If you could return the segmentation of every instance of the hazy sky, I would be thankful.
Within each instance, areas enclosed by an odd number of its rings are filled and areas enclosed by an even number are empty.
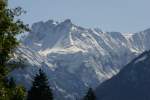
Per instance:
[[[131,32],[135,32],[143,30],[147,28],[150,28],[150,0],[9,0],[10,2],[9,3],[11,7],[18,6],[18,5],[22,7],[27,11],[27,15],[22,16],[22,19],[27,23],[31,24],[38,21],[44,20],[53,19],[57,21],[61,21],[68,18],[72,20],[72,22],[78,25],[85,27],[97,28],[97,27],[105,31],[110,31]]]

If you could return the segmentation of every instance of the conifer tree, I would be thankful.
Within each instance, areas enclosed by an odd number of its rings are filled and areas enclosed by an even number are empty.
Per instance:
[[[34,79],[33,84],[31,88],[28,92],[28,95],[27,100],[53,100],[53,96],[52,91],[49,86],[48,84],[48,80],[44,72],[40,69],[39,72],[40,73],[36,75]]]
[[[84,100],[96,100],[96,97],[94,92],[92,88],[89,88],[88,92],[87,93],[83,99]]]

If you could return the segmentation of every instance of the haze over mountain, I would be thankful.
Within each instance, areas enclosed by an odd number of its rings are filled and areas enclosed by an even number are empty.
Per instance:
[[[58,22],[51,20],[44,22],[43,21],[32,24],[32,30],[24,40],[22,45],[18,48],[16,52],[15,59],[21,56],[21,57],[25,62],[26,67],[17,69],[12,72],[12,76],[16,77],[16,82],[24,84],[26,88],[30,88],[31,82],[33,78],[40,68],[47,74],[49,81],[53,89],[56,99],[59,100],[74,100],[81,97],[87,91],[88,87],[96,88],[99,84],[117,74],[121,70],[123,66],[129,63],[132,59],[136,57],[143,52],[150,49],[150,29],[145,30],[137,33],[131,33],[109,32],[104,32],[99,29],[89,29],[78,26],[74,24],[68,19],[62,22]]]

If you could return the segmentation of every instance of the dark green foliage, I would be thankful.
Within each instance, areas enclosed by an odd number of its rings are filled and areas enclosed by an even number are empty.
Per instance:
[[[18,86],[14,88],[15,89],[11,91],[13,91],[13,95],[11,100],[25,100],[25,98],[26,96],[24,87],[20,86]]]
[[[27,30],[28,29],[26,25],[22,24],[24,23],[18,19],[17,21],[16,17],[18,16],[23,12],[20,7],[13,9],[8,9],[7,2],[7,0],[0,0],[0,77],[1,81],[8,73],[8,70],[6,66],[7,61],[12,57],[14,49],[15,49],[19,42],[17,41],[16,36],[17,35]]]
[[[89,88],[88,92],[87,93],[83,99],[84,100],[96,100],[96,97],[94,91],[93,92],[92,88]]]
[[[28,91],[28,96],[27,100],[53,100],[53,96],[52,91],[49,86],[48,84],[48,80],[45,74],[42,70],[39,70],[39,75],[38,73],[34,79],[33,84],[31,88],[32,89]]]
[[[7,62],[13,55],[14,50],[19,43],[16,38],[17,35],[22,33],[23,32],[28,30],[27,25],[24,25],[22,21],[19,19],[17,19],[17,16],[21,15],[24,11],[19,7],[14,9],[8,9],[7,2],[7,0],[0,0],[0,72],[3,72],[3,75],[5,71],[2,70],[6,70],[6,66],[5,66]]]
[[[25,95],[26,97],[25,90],[22,86],[18,86],[16,85],[14,80],[12,79],[14,78],[10,78],[9,80],[0,81],[0,100],[25,100]]]
[[[13,80],[12,80],[8,82],[7,83],[6,78],[8,74],[12,69],[7,66],[7,62],[12,58],[14,51],[14,50],[17,46],[19,43],[16,38],[17,35],[23,32],[28,30],[27,25],[24,25],[22,21],[16,18],[24,12],[20,7],[13,9],[9,9],[7,3],[8,5],[8,1],[6,0],[0,0],[0,100],[23,100],[25,93],[23,88],[19,86],[15,86],[15,84]],[[18,97],[17,98],[13,99],[14,97]],[[20,99],[17,99],[18,98]]]

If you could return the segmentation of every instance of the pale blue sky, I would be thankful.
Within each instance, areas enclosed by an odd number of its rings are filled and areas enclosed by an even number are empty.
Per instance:
[[[57,21],[61,21],[68,18],[72,20],[72,22],[76,24],[85,27],[89,28],[87,27],[95,28],[97,27],[105,31],[110,31],[131,32],[135,32],[143,30],[147,28],[150,28],[150,0],[9,0],[10,2],[9,3],[11,7],[18,6],[18,5],[22,7],[27,11],[27,15],[22,16],[22,18],[26,23],[31,24],[38,21],[44,20],[53,19]]]

